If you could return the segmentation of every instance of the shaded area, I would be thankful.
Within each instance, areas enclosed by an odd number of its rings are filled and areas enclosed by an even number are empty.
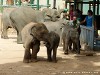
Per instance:
[[[100,75],[100,56],[94,55],[96,56],[75,56],[72,58],[64,58],[58,57],[58,59],[57,57],[58,61],[57,63],[47,62],[45,57],[39,56],[38,55],[38,59],[39,61],[35,63],[30,63],[26,64],[21,61],[14,63],[1,64],[0,67],[0,75],[29,75],[27,74],[31,75],[35,74],[33,75],[68,75],[66,74],[71,75]]]

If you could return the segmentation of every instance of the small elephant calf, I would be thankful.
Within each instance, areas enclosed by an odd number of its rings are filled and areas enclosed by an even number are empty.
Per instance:
[[[49,62],[52,61],[56,63],[58,61],[56,59],[57,49],[59,45],[60,40],[60,36],[56,33],[54,31],[50,31],[52,32],[49,32],[48,37],[49,40],[45,42],[45,44],[47,48],[47,54],[48,58],[47,59]],[[51,56],[52,52],[53,50],[53,57]]]
[[[63,26],[62,36],[63,42],[63,46],[64,54],[68,54],[68,50],[71,49],[71,46],[73,42],[73,50],[74,50],[78,53],[76,54],[80,54],[80,47],[79,38],[79,34],[78,29],[79,25],[77,25],[75,29],[74,25],[75,26],[73,22],[74,21],[68,21],[70,22],[66,22],[68,23]]]

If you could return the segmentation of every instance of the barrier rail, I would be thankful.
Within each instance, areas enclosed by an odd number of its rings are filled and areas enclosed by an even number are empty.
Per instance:
[[[49,3],[49,0],[47,0],[47,5],[40,5],[40,1],[39,3],[40,0],[37,0],[37,2],[38,3],[34,4],[34,0],[30,0],[30,3],[26,4],[29,6],[34,8],[38,8],[36,9],[39,10],[39,8],[43,7],[47,7],[47,8],[51,6]],[[12,5],[13,4],[9,5],[5,5],[3,4],[3,0],[2,0],[0,4],[0,8],[2,8],[6,6],[11,7],[15,6],[13,7],[17,6],[21,6],[21,0],[17,1],[18,0],[14,0],[14,4]]]
[[[80,40],[82,43],[86,43],[92,50],[94,46],[94,27],[88,27],[81,25],[80,24],[81,31]]]

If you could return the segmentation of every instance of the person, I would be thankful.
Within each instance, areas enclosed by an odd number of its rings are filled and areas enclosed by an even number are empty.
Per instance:
[[[72,4],[71,8],[70,12],[72,12],[69,14],[72,15],[70,19],[71,20],[73,21],[73,26],[76,30],[77,29],[79,35],[79,39],[80,37],[81,31],[80,24],[82,12],[78,9],[73,10],[74,6]],[[79,42],[79,46],[81,49],[80,38],[78,42]],[[71,13],[72,13],[73,14],[71,14]]]
[[[94,24],[94,34],[96,38],[98,37],[97,27],[96,27],[96,21],[94,20],[94,23],[93,23],[93,13],[92,10],[88,10],[88,12],[87,13],[89,14],[86,17],[82,22],[80,22],[81,25],[82,23],[86,22],[86,27],[93,27],[92,25]],[[93,24],[92,23],[93,23]]]
[[[68,9],[65,8],[62,12],[61,15],[61,20],[63,18],[68,19],[67,15],[68,17],[67,13]]]
[[[69,16],[70,20],[73,20],[73,17],[74,5],[71,5],[70,7]]]
[[[73,18],[73,25],[74,23],[73,27],[77,29],[79,36],[80,37],[81,30],[80,27],[80,21],[77,15],[74,15]],[[78,42],[79,42],[79,46],[81,49],[80,38]]]
[[[73,11],[73,15],[74,17],[72,18],[76,17],[78,21],[81,21],[82,12],[78,9],[77,9]]]
[[[88,14],[83,21],[80,22],[80,24],[84,24],[82,23],[86,22],[86,27],[92,27],[93,15],[93,14],[92,10],[88,10],[87,14]],[[96,31],[96,21],[94,21],[94,28]]]

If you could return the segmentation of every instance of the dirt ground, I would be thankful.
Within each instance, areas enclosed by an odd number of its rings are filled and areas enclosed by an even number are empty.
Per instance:
[[[30,63],[23,63],[22,60],[23,62],[24,49],[22,44],[17,44],[16,41],[16,35],[11,29],[12,33],[9,34],[9,39],[1,39],[0,37],[0,75],[100,75],[100,52],[94,52],[96,53],[92,56],[86,56],[86,52],[85,51],[81,51],[81,54],[79,55],[69,52],[69,55],[64,55],[63,52],[62,47],[58,47],[57,58],[58,62],[56,63],[51,62],[47,62],[46,58],[47,60],[46,50],[45,46],[41,45],[40,50],[40,52],[38,54],[38,62],[32,63],[34,62]]]

